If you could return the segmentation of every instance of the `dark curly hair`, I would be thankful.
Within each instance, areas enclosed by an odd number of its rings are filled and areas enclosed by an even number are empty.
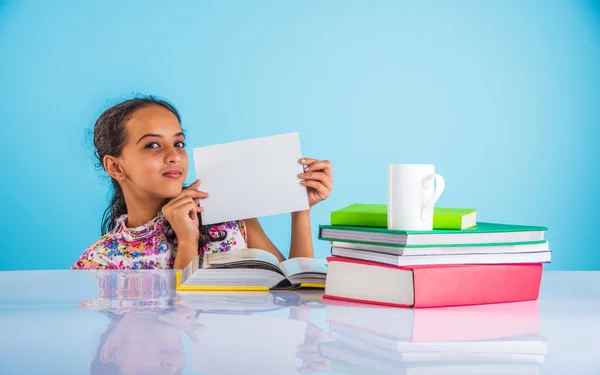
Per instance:
[[[153,96],[137,96],[114,105],[104,111],[95,122],[93,133],[94,154],[96,159],[96,165],[97,169],[103,169],[103,158],[108,155],[118,157],[122,152],[127,136],[125,124],[138,109],[151,106],[160,106],[170,111],[181,122],[181,116],[175,107],[165,100],[159,99]],[[115,227],[117,219],[122,215],[128,213],[124,195],[121,187],[117,180],[111,178],[113,194],[109,205],[103,215],[101,225],[101,234],[104,235]],[[199,250],[211,241],[222,240],[226,237],[226,233],[220,232],[217,238],[213,238],[210,234],[211,225],[203,225],[200,212],[198,216],[200,227]],[[168,234],[170,240],[176,242],[175,234],[171,229]]]

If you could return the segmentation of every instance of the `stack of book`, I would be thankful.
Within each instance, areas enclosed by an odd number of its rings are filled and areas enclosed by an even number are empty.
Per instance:
[[[477,211],[473,209],[434,208],[434,229],[430,231],[400,231],[387,229],[387,205],[355,204],[331,213],[331,225],[320,225],[318,239],[328,241],[332,244],[324,298],[410,307],[433,307],[537,300],[541,283],[543,264],[551,261],[550,244],[544,239],[547,227],[480,222],[476,220]]]
[[[331,372],[350,374],[400,374],[538,374],[547,357],[548,347],[547,339],[540,334],[540,322],[537,301],[530,302],[423,309],[407,309],[393,310],[375,307],[359,307],[340,302],[341,306],[331,303],[325,307],[333,341],[319,343],[319,353],[322,358],[331,361]]]

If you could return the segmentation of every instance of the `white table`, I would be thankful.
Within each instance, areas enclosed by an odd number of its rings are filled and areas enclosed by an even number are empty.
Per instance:
[[[600,272],[545,272],[539,301],[495,305],[415,310],[323,301],[321,290],[261,293],[176,293],[173,289],[173,271],[106,272],[68,271],[0,272],[0,374],[232,374],[291,374],[306,372],[355,374],[600,374]]]

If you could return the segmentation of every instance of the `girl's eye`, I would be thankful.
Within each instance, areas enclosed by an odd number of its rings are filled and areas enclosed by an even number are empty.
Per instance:
[[[152,149],[153,148],[157,148],[159,147],[158,143],[154,142],[150,142],[152,143],[148,143],[145,147],[146,148]]]
[[[183,148],[185,147],[185,143],[183,141],[179,141],[175,143],[175,146],[178,147]]]

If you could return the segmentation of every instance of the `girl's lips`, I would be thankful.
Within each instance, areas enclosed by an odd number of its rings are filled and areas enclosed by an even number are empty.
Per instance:
[[[163,176],[168,177],[166,178],[171,178],[176,179],[181,177],[182,176],[182,172],[173,170],[174,171],[169,171],[164,173]]]

